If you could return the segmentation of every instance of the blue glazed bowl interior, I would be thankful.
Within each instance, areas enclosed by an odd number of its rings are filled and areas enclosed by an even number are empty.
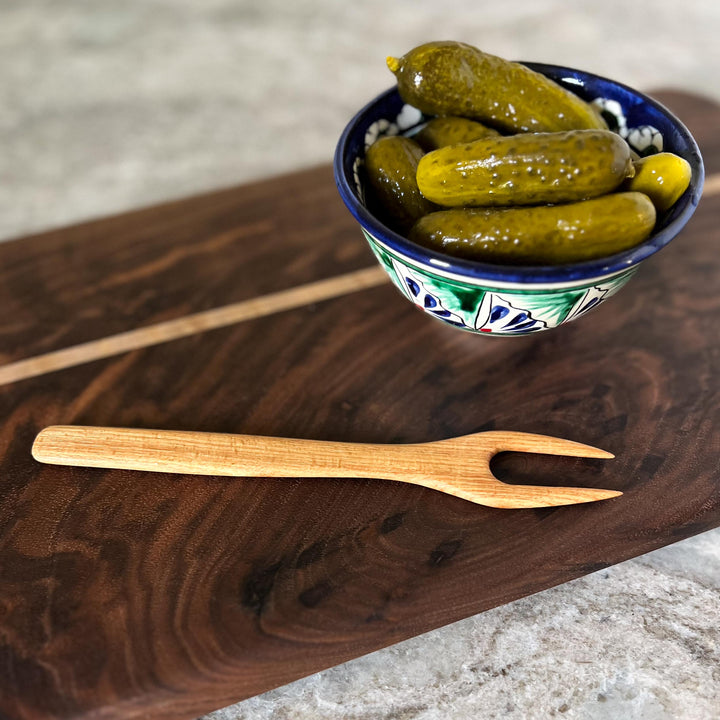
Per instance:
[[[704,178],[703,162],[697,144],[685,126],[667,109],[651,98],[620,83],[585,72],[556,66],[527,62],[528,67],[547,76],[587,101],[593,101],[599,98],[617,103],[622,111],[619,123],[625,123],[627,128],[641,129],[654,128],[662,137],[662,150],[678,154],[690,163],[692,176],[689,188],[667,213],[660,216],[653,234],[641,244],[629,250],[596,260],[557,266],[504,266],[456,258],[416,245],[386,226],[367,210],[357,186],[357,159],[365,156],[367,131],[378,121],[393,123],[406,107],[395,87],[384,92],[359,111],[346,127],[337,145],[334,162],[335,179],[342,199],[363,228],[394,250],[418,263],[440,267],[468,278],[527,283],[543,283],[564,282],[602,276],[628,269],[654,253],[675,237],[691,217],[701,197]],[[413,126],[401,130],[409,135],[428,119],[421,116]],[[627,138],[632,147],[631,137]]]

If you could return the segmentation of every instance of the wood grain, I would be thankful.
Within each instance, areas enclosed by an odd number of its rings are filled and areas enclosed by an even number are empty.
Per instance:
[[[386,284],[5,385],[0,395],[0,718],[190,718],[337,663],[720,525],[719,424],[720,196],[706,197],[681,237],[648,261],[623,291],[579,322],[525,338],[481,339],[428,318]],[[173,250],[166,231],[183,225],[183,203],[160,209],[154,226],[152,210],[0,247],[0,291],[14,311],[0,338],[6,358],[19,359],[367,267],[369,255],[326,170],[189,202],[189,222],[202,246],[203,223],[214,238],[262,220],[250,204],[231,212],[248,191],[257,205],[299,212],[287,275],[273,242],[251,262],[188,262],[166,273],[161,258]],[[507,454],[496,457],[492,470],[506,482],[615,488],[623,498],[592,505],[507,512],[481,507],[424,488],[372,479],[237,479],[44,466],[30,459],[30,446],[39,429],[52,424],[114,425],[380,443],[425,442],[496,428],[571,438],[615,453],[613,461]],[[664,98],[699,138],[710,174],[720,170],[716,106],[677,93]],[[319,207],[338,244],[328,259],[312,249]],[[153,273],[132,275],[127,238],[143,236],[135,267],[154,267],[173,298],[161,298]],[[301,196],[307,213],[285,196],[289,187],[304,187],[311,177],[318,181]],[[269,281],[254,276],[269,267],[280,268]],[[88,328],[82,311],[95,306],[97,315]],[[35,272],[40,278],[31,292],[25,285]],[[188,291],[202,280],[199,300]],[[140,300],[145,285],[155,294]],[[105,255],[94,246],[101,235]]]
[[[244,186],[34,236],[18,242],[3,243],[0,300],[4,321],[0,326],[0,363],[7,363],[224,306],[250,300],[374,265],[372,254],[364,243],[357,241],[357,228],[340,210],[330,167],[320,167]]]
[[[309,283],[270,294],[116,334],[0,366],[0,385],[10,383],[162,343],[291,309],[373,287],[388,281],[387,274],[379,267],[373,266],[341,275]]]

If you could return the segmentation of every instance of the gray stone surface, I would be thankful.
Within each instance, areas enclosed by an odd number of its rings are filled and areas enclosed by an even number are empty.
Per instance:
[[[0,240],[329,161],[342,126],[362,103],[393,83],[383,59],[430,39],[462,39],[506,57],[567,64],[600,73],[644,89],[681,88],[720,98],[720,4],[715,0],[657,0],[651,3],[608,0],[479,2],[475,0],[342,3],[329,0],[263,0],[124,0],[0,0]],[[654,720],[720,718],[720,531],[715,531],[358,659],[208,716],[214,720],[390,719],[547,718]]]
[[[506,718],[510,720],[542,720],[553,717],[577,720],[709,720],[720,717],[720,602],[720,533],[712,532],[426,634],[209,715],[207,720],[334,720],[341,717],[347,720],[438,720],[480,718]]]

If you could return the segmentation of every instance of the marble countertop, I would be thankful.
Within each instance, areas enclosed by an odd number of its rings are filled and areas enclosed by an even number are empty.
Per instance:
[[[655,1],[652,6],[611,1],[478,3],[462,0],[450,4],[422,1],[347,3],[318,0],[250,2],[246,0],[132,0],[107,2],[32,0],[0,7],[0,91],[1,240],[330,161],[338,133],[359,105],[393,83],[383,59],[430,39],[463,39],[500,56],[572,65],[645,89],[680,88],[718,98],[720,6],[715,0]],[[720,718],[720,529],[382,650],[206,716],[208,720],[323,719],[571,718],[645,720]]]

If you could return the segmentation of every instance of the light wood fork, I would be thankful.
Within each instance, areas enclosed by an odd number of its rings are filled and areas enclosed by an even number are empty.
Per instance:
[[[424,486],[480,504],[498,508],[527,508],[577,504],[618,497],[622,492],[593,488],[557,487],[506,484],[497,479],[490,470],[489,460],[498,452],[513,451],[595,458],[613,458],[610,452],[572,441],[535,434],[516,432],[488,431],[445,440],[416,444],[366,444],[198,432],[74,426],[50,426],[39,433],[32,448],[34,459],[46,463],[77,466],[239,477],[324,477],[381,478]]]

